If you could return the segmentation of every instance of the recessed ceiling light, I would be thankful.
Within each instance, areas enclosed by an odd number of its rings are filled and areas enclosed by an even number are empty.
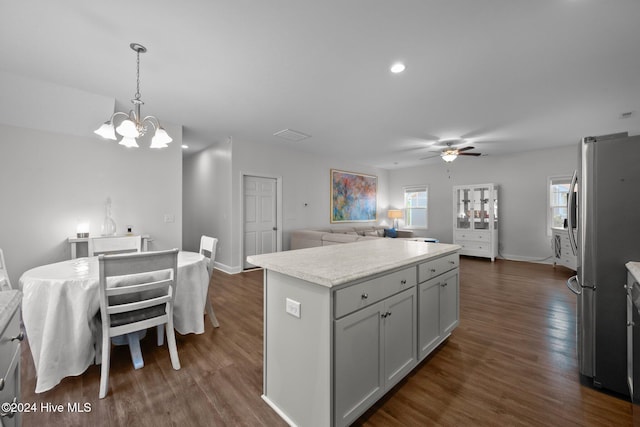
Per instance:
[[[394,73],[399,73],[403,72],[406,68],[406,67],[403,63],[399,63],[399,62],[392,65],[390,70]]]
[[[188,149],[189,147],[188,145],[182,144],[181,147],[183,149]]]

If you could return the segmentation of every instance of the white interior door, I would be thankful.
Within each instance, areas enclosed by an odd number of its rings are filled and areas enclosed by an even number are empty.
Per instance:
[[[267,178],[252,176],[244,176],[244,245],[243,268],[250,268],[255,266],[246,261],[246,256],[275,252],[277,248],[277,180],[273,178]]]

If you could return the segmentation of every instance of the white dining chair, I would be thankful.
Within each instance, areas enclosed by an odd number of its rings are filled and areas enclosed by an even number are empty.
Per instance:
[[[119,236],[97,237],[89,238],[88,245],[88,256],[94,256],[102,254],[117,254],[135,252],[141,252],[142,246],[141,235],[135,236]]]
[[[219,328],[219,323],[213,309],[211,301],[210,291],[211,279],[213,272],[215,260],[216,250],[218,239],[204,235],[201,236],[199,253],[205,256],[208,260],[207,268],[209,275],[209,282],[207,288],[207,294],[205,306],[205,311],[209,318],[214,328]]]
[[[102,362],[99,397],[104,398],[108,391],[108,383],[110,360],[111,338],[147,329],[154,326],[165,325],[168,346],[173,369],[179,370],[180,366],[173,324],[173,309],[176,291],[177,277],[177,261],[178,249],[164,251],[144,252],[133,254],[99,255],[99,278],[100,306],[102,325]]]
[[[0,291],[11,290],[12,288],[9,278],[8,272],[6,266],[4,255],[2,249],[0,249]]]

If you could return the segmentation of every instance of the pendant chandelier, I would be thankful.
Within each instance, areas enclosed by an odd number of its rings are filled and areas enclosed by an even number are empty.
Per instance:
[[[122,138],[119,144],[129,147],[138,148],[139,146],[136,139],[146,134],[151,127],[155,132],[151,142],[150,148],[165,148],[173,140],[161,126],[157,118],[153,116],[141,117],[141,106],[145,103],[141,100],[140,87],[140,53],[144,53],[148,50],[143,46],[137,43],[131,43],[130,48],[136,52],[137,60],[137,81],[136,92],[131,102],[134,108],[127,113],[121,112],[115,112],[108,121],[103,124],[94,132],[104,138],[112,140],[117,140],[116,131]],[[114,119],[125,117],[120,124],[114,128]]]

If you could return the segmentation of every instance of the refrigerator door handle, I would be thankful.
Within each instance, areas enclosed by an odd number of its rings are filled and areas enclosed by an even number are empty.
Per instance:
[[[576,206],[576,211],[577,209],[577,204],[574,204],[574,198],[576,197],[575,188],[578,179],[577,175],[578,171],[576,169],[573,175],[569,189],[569,193],[567,210],[568,214],[567,216],[568,228],[568,236],[570,244],[572,250],[574,255],[577,255],[578,248],[577,244],[576,239],[573,232],[574,227],[571,209],[572,206]],[[576,213],[575,218],[577,222],[577,212]]]
[[[576,274],[568,279],[566,284],[569,290],[571,290],[574,294],[579,295],[583,292],[582,291]],[[575,285],[572,284],[575,283]]]

